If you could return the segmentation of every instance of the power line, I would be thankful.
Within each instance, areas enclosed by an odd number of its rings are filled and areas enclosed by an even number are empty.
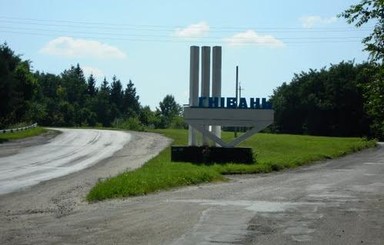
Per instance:
[[[186,27],[177,25],[173,26],[136,24],[135,25],[129,24],[117,23],[95,22],[60,20],[37,19],[27,18],[19,18],[0,16],[1,23],[45,26],[60,27],[94,28],[114,29],[117,30],[125,29],[153,31],[174,31],[177,29],[182,29]],[[278,27],[244,26],[240,27],[240,26],[235,27],[227,26],[214,26],[209,28],[210,30],[216,32],[237,32],[246,30],[250,29],[257,30],[279,32],[349,32],[354,32],[369,31],[374,27],[365,26],[358,29],[351,26],[349,27],[326,27],[316,28],[290,27]]]
[[[249,30],[257,30],[257,33],[273,33],[274,38],[282,41],[286,44],[305,44],[328,43],[344,43],[361,42],[370,27],[358,29],[347,27],[336,27],[309,29],[293,27],[273,27],[269,28],[265,27],[254,28],[248,27],[210,27],[209,34],[198,39],[184,39],[176,37],[175,31],[182,28],[178,26],[144,25],[137,25],[118,23],[88,22],[78,21],[19,18],[0,16],[0,32],[21,35],[50,36],[68,36],[82,38],[139,42],[174,42],[183,43],[197,41],[201,43],[222,42],[231,35]],[[220,35],[228,32],[227,36]],[[345,36],[346,33],[350,35]],[[100,31],[101,29],[106,31]]]

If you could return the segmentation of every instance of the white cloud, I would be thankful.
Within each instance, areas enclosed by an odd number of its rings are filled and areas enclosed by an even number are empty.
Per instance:
[[[253,45],[263,46],[274,47],[282,47],[286,45],[280,40],[276,38],[271,35],[267,35],[259,34],[252,30],[247,30],[247,31],[235,34],[234,35],[230,37],[225,39],[225,40],[228,44],[232,46]]]
[[[93,40],[82,39],[78,39],[70,37],[63,36],[52,40],[47,43],[40,51],[45,54],[57,56],[61,56],[73,58],[75,57],[98,58],[98,59],[113,58],[122,59],[126,57],[126,54],[119,49],[113,46]]]
[[[95,67],[89,66],[85,66],[81,67],[86,78],[88,78],[92,73],[93,75],[93,76],[96,80],[101,81],[105,76],[104,72],[100,69]]]
[[[210,28],[206,22],[198,22],[200,23],[192,24],[190,25],[185,28],[177,28],[175,31],[174,35],[178,37],[185,38],[197,38],[202,37],[207,34]]]
[[[334,23],[337,21],[337,17],[332,17],[326,18],[319,16],[302,16],[304,17],[300,17],[299,20],[304,28],[312,28],[316,26],[326,25]]]

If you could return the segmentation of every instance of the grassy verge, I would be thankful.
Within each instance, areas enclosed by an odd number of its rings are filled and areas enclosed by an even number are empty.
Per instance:
[[[41,134],[47,132],[47,130],[41,127],[34,127],[36,128],[31,128],[27,130],[21,131],[17,131],[12,133],[10,132],[4,133],[0,133],[0,143],[7,142],[7,141],[21,139],[36,136]]]
[[[303,165],[316,161],[335,158],[370,147],[375,147],[376,141],[357,138],[320,137],[311,136],[293,135],[261,134],[257,134],[242,144],[241,146],[252,147],[256,158],[256,164],[247,165],[241,164],[237,164],[215,165],[214,168],[218,171],[223,174],[252,173],[264,173],[297,167]]]
[[[138,195],[142,195],[161,190],[182,186],[208,182],[225,180],[222,174],[257,173],[265,173],[295,167],[315,161],[337,157],[366,148],[375,146],[376,142],[357,138],[340,138],[288,135],[257,134],[242,144],[242,146],[252,147],[255,153],[257,162],[254,164],[230,164],[198,165],[187,163],[176,163],[170,162],[170,146],[157,156],[148,162],[141,168],[131,172],[126,172],[114,177],[99,182],[91,190],[87,197],[87,201],[97,201],[112,198],[119,198]],[[160,133],[174,140],[174,145],[185,145],[187,140],[187,130],[158,130],[154,132]],[[231,138],[233,134],[229,133],[224,133],[222,138],[227,139]]]

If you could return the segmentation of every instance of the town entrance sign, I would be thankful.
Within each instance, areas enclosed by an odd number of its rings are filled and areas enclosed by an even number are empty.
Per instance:
[[[188,142],[188,146],[176,146],[172,147],[172,160],[177,161],[200,162],[198,161],[213,162],[253,162],[252,154],[252,150],[248,148],[237,148],[236,146],[256,133],[273,123],[274,115],[271,105],[265,98],[250,98],[222,97],[221,90],[222,48],[218,46],[212,47],[212,75],[211,72],[211,47],[203,46],[201,49],[201,66],[200,65],[200,47],[194,46],[190,46],[190,85],[189,104],[184,109],[184,118],[189,127]],[[221,126],[232,127],[241,127],[249,129],[247,132],[229,142],[225,142],[221,137]],[[199,77],[201,77],[201,87],[199,81]],[[212,82],[209,80],[212,76]],[[199,71],[201,67],[201,75]]]

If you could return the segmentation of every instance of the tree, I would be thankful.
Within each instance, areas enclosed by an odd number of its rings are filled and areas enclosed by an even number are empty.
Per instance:
[[[174,119],[181,116],[182,108],[175,100],[174,96],[170,95],[166,95],[164,99],[159,104],[160,109],[157,109],[157,113],[160,117],[160,125],[158,125],[158,127],[163,128],[167,128],[171,126]]]
[[[372,32],[369,36],[365,37],[362,41],[365,45],[365,50],[369,52],[370,54],[371,61],[375,63],[375,67],[371,67],[370,73],[373,73],[373,80],[369,83],[365,84],[363,87],[365,101],[364,106],[370,117],[371,123],[371,135],[380,139],[384,139],[384,118],[383,113],[384,97],[384,93],[383,89],[384,85],[384,0],[362,0],[359,4],[353,5],[338,16],[346,18],[348,23],[355,23],[355,26],[359,28],[371,21],[376,22]]]
[[[88,79],[87,82],[87,92],[90,97],[94,97],[97,93],[98,92],[96,86],[96,81],[93,75],[94,74],[91,74]]]
[[[72,104],[76,103],[81,106],[84,104],[85,100],[85,95],[87,91],[87,84],[82,70],[79,64],[78,63],[76,67],[72,66],[69,70],[65,70],[61,75],[62,79],[62,83],[65,90],[66,91],[67,101]]]
[[[275,113],[275,130],[285,133],[297,133],[317,135],[344,136],[358,136],[369,135],[369,118],[364,108],[363,87],[373,79],[365,73],[370,66],[370,64],[355,65],[351,62],[342,62],[336,65],[331,65],[330,69],[312,70],[295,75],[290,84],[284,84],[275,90],[271,99]]]
[[[18,121],[22,121],[27,122],[31,120],[27,115],[28,112],[31,108],[32,102],[37,91],[37,81],[33,74],[31,73],[30,68],[30,61],[23,61],[18,64],[15,71],[15,78],[17,82],[15,86],[16,95],[19,100],[19,105],[15,107],[16,119]]]
[[[384,140],[384,79],[384,69],[383,65],[379,66],[377,65],[372,68],[367,70],[368,76],[372,77],[371,81],[363,86],[364,96],[365,101],[364,106],[366,111],[370,118],[370,127],[371,129],[370,136],[376,138],[380,140]]]
[[[112,113],[112,117],[115,118],[119,117],[121,113],[121,110],[123,106],[123,96],[122,85],[120,81],[115,77],[117,76],[113,76],[110,93],[110,100]]]
[[[149,106],[145,106],[141,108],[140,112],[139,119],[142,124],[147,127],[153,128],[160,123],[157,117],[156,116],[155,112],[151,111],[150,107]]]
[[[2,44],[4,45],[0,45],[0,128],[7,127],[12,120],[11,114],[13,109],[12,105],[14,103],[14,99],[13,92],[14,94],[13,85],[15,83],[15,79],[13,76],[14,71],[16,68],[17,64],[21,61],[20,57],[15,55],[13,51],[8,47],[6,43]]]
[[[9,48],[6,43],[0,46],[0,128],[6,127],[12,124],[30,120],[27,113],[32,105],[32,101],[37,91],[37,81],[30,70],[30,61],[24,61]]]
[[[120,108],[123,100],[123,96],[122,85],[120,81],[120,80],[117,79],[115,75],[112,80],[111,86],[111,90],[110,99],[111,103],[113,103]]]
[[[362,0],[359,4],[353,5],[338,16],[346,18],[348,23],[355,23],[355,27],[360,27],[366,24],[370,21],[376,21],[376,23],[371,34],[363,39],[362,42],[366,45],[365,49],[369,52],[373,61],[381,61],[382,64],[384,60],[384,0]]]
[[[92,107],[92,111],[96,112],[97,122],[98,122],[102,124],[103,126],[108,127],[111,125],[113,119],[111,117],[112,113],[110,103],[110,89],[108,81],[107,81],[105,77],[99,91],[96,97],[96,100]]]
[[[124,92],[123,101],[122,105],[123,105],[122,109],[122,113],[126,116],[138,116],[140,113],[140,108],[139,97],[136,92],[136,88],[135,88],[133,83],[130,79]]]

